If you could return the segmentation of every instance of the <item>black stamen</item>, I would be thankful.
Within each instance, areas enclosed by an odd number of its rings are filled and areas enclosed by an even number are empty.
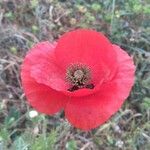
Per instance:
[[[69,89],[67,90],[71,92],[72,92],[79,89],[79,87],[78,86],[74,86]]]
[[[89,89],[93,89],[94,88],[94,84],[89,84],[85,86],[85,87]]]

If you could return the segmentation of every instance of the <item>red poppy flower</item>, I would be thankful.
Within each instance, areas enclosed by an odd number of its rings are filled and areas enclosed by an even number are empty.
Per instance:
[[[134,77],[135,67],[132,58],[118,46],[110,43],[110,41],[101,33],[95,31],[84,29],[79,29],[64,34],[56,43],[43,42],[39,43],[32,48],[26,56],[23,63],[21,74],[22,82],[25,94],[30,104],[40,112],[51,115],[63,109],[64,109],[66,118],[76,127],[84,130],[88,130],[96,127],[107,121],[121,106],[128,96],[134,81]]]

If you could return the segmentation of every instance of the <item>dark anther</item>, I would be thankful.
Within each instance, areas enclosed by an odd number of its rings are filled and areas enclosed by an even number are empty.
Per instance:
[[[87,84],[89,85],[84,86],[89,89],[93,89],[94,87],[94,85],[92,84]]]
[[[71,92],[72,92],[79,89],[79,87],[78,86],[74,86],[69,89],[67,90]]]

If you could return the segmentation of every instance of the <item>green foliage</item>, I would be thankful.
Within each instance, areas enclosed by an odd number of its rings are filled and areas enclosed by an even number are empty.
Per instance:
[[[95,21],[95,18],[91,13],[87,12],[85,14],[87,24],[88,23]]]
[[[56,141],[57,136],[57,132],[53,130],[51,132],[46,135],[48,136],[46,136],[42,134],[41,134],[37,136],[36,137],[33,133],[29,132],[28,131],[23,134],[21,135],[23,136],[18,136],[13,143],[11,147],[11,150],[29,150],[27,149],[32,150],[52,150]]]
[[[4,127],[5,128],[1,127],[0,132],[0,150],[6,150],[7,148],[8,142],[9,144],[11,140],[10,139],[10,135],[8,130]]]
[[[17,54],[17,48],[15,47],[11,47],[10,50],[13,54]]]
[[[9,131],[5,128],[1,127],[0,132],[0,141],[9,141]]]
[[[91,6],[92,10],[94,10],[96,12],[100,11],[102,8],[100,4],[98,3],[93,3]]]
[[[150,111],[150,98],[149,97],[145,97],[143,100],[142,105],[141,103],[142,107],[143,110],[148,110],[149,109]]]
[[[148,77],[148,78],[142,81],[143,86],[149,89],[150,89],[150,77]]]
[[[39,29],[36,25],[32,25],[32,32],[35,33],[39,31]]]
[[[54,131],[50,131],[52,132],[46,136],[48,137],[45,137],[45,135],[41,135],[38,137],[34,139],[34,141],[31,146],[31,150],[36,150],[34,149],[39,150],[49,150],[53,149],[54,143],[55,145],[57,135],[56,131],[52,130]]]
[[[66,143],[66,150],[77,150],[77,145],[75,141],[73,140],[69,141]]]
[[[4,16],[10,20],[11,20],[11,21],[15,19],[14,13],[10,11],[6,13],[5,14]]]
[[[29,146],[28,143],[26,143],[22,137],[18,137],[14,142],[12,148],[12,150],[27,150],[28,146]]]
[[[4,123],[7,128],[8,128],[12,125],[13,125],[14,122],[20,118],[20,112],[15,108],[17,107],[11,107],[9,113],[8,111],[8,115],[5,119]]]
[[[39,2],[37,1],[39,0],[32,0],[30,1],[31,5],[32,8],[36,8],[37,7]]]
[[[143,12],[146,14],[150,14],[150,5],[147,5],[143,7]]]

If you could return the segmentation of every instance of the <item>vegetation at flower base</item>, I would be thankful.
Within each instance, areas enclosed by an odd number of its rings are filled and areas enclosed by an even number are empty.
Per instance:
[[[150,4],[149,0],[78,0],[29,0],[1,0],[0,3],[0,150],[81,150],[150,150],[150,48]],[[114,43],[118,44],[132,56],[137,67],[135,84],[131,93],[128,99],[120,110],[106,123],[98,128],[88,132],[84,132],[74,128],[65,120],[63,112],[59,113],[54,116],[49,116],[37,113],[26,103],[22,89],[20,79],[20,65],[27,51],[31,46],[39,41],[48,40],[52,42],[65,32],[77,28],[90,28],[102,32]]]

